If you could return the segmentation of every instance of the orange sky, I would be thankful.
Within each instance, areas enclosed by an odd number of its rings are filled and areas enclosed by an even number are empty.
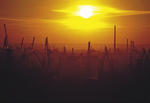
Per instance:
[[[31,41],[33,36],[34,36],[38,39],[39,43],[43,42],[45,37],[48,36],[49,38],[49,42],[54,43],[88,43],[86,42],[91,41],[94,43],[98,43],[102,44],[113,43],[113,26],[108,28],[101,28],[94,31],[85,31],[73,29],[71,29],[62,24],[54,22],[51,21],[55,20],[59,20],[65,18],[67,14],[66,14],[62,12],[53,12],[53,10],[59,10],[71,7],[71,6],[78,5],[82,2],[82,5],[86,4],[87,2],[91,2],[98,5],[105,6],[113,8],[124,11],[128,11],[132,13],[130,14],[122,14],[118,16],[113,16],[105,18],[106,23],[115,24],[119,27],[117,32],[118,36],[118,43],[125,43],[127,38],[134,40],[138,43],[150,44],[149,40],[150,36],[150,13],[146,13],[150,11],[150,0],[0,0],[0,34],[1,38],[0,40],[2,43],[3,32],[4,32],[2,24],[6,23],[7,25],[9,40],[10,43],[19,43],[21,38],[25,36],[25,41],[29,43],[29,41]]]

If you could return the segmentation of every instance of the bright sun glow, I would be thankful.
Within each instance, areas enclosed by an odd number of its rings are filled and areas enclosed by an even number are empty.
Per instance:
[[[99,30],[101,28],[107,28],[112,27],[113,24],[111,24],[105,21],[110,17],[122,15],[120,14],[124,12],[117,9],[104,6],[94,5],[94,4],[92,5],[88,4],[86,5],[78,5],[72,6],[68,8],[56,10],[53,10],[54,12],[63,13],[66,15],[64,18],[56,20],[52,20],[58,23],[60,23],[67,26],[68,27],[72,29],[83,30],[88,31],[95,30]]]
[[[93,11],[94,11],[92,6],[80,6],[79,9],[80,7],[79,15],[84,18],[91,18],[89,17],[93,16]]]

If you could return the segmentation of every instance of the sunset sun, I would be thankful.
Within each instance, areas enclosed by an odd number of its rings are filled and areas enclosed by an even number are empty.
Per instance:
[[[80,9],[79,12],[79,16],[80,16],[87,19],[87,18],[91,18],[89,17],[93,16],[93,7],[91,6],[80,6],[79,9]]]

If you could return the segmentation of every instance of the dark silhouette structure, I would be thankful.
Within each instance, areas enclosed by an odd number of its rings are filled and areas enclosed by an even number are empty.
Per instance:
[[[6,24],[4,24],[5,35],[4,39],[3,48],[8,48],[8,36],[7,31]]]
[[[21,50],[23,48],[24,42],[24,38],[23,36],[21,43]]]
[[[31,48],[33,49],[34,47],[35,41],[35,37],[33,37]]]
[[[116,52],[116,41],[117,43],[116,34],[116,24],[114,27],[114,52]]]
[[[45,48],[47,52],[48,49],[48,37],[46,37],[45,42]]]
[[[91,42],[88,42],[88,54],[90,54],[91,50]]]

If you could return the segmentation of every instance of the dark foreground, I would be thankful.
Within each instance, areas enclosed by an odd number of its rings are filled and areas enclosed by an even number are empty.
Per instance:
[[[66,80],[52,80],[44,75],[42,76],[37,74],[25,76],[24,74],[19,73],[9,72],[9,76],[5,74],[6,75],[2,77],[5,78],[3,82],[1,82],[2,88],[1,88],[3,92],[2,93],[1,100],[10,101],[61,101],[92,101],[90,102],[97,101],[106,101],[111,102],[116,101],[125,102],[150,101],[150,94],[149,96],[150,90],[150,86],[148,82],[149,80],[144,79],[144,80],[140,79],[138,80],[134,78],[130,77],[128,80],[124,80],[119,76],[106,77],[105,79],[99,80],[89,80],[83,83],[82,84],[82,85],[78,84],[78,81]],[[8,83],[8,88],[6,84],[6,83]]]
[[[54,101],[59,102],[66,101],[80,102],[78,101],[95,102],[99,101],[106,102],[139,102],[139,101],[143,102],[150,101],[150,72],[148,68],[149,64],[148,64],[144,67],[141,66],[142,63],[137,62],[132,69],[127,71],[128,72],[122,72],[115,70],[110,71],[105,73],[102,69],[99,74],[98,79],[73,78],[74,77],[68,78],[62,78],[56,73],[58,72],[53,73],[50,71],[46,69],[40,69],[33,67],[30,64],[30,68],[27,68],[28,63],[23,65],[21,63],[15,64],[14,57],[13,57],[8,53],[5,59],[1,58],[1,61],[0,65],[1,71],[0,76],[1,74],[1,93],[0,100],[3,101],[7,101],[11,102],[14,101],[37,102],[47,102]]]

